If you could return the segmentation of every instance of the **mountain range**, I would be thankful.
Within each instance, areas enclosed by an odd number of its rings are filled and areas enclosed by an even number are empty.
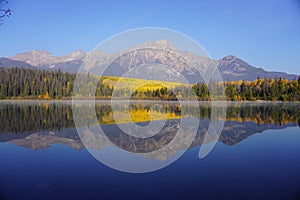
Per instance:
[[[34,150],[47,148],[55,144],[63,144],[78,150],[84,149],[84,146],[74,127],[70,128],[64,128],[59,131],[55,130],[51,131],[47,130],[39,130],[39,132],[31,131],[17,134],[1,132],[0,137],[0,142],[8,142]],[[253,135],[262,133],[268,130],[283,129],[296,126],[292,122],[281,126],[274,124],[267,124],[260,126],[253,122],[243,122],[229,121],[225,123],[223,131],[218,140],[226,145],[230,146],[235,145]],[[152,138],[146,144],[141,142],[143,141],[138,139],[133,139],[133,137],[125,137],[125,139],[118,128],[114,125],[109,126],[111,134],[107,137],[113,142],[116,142],[118,146],[131,152],[147,151],[159,148],[161,144],[167,143],[171,139],[172,139],[177,132],[179,120],[173,120],[166,129],[167,129],[168,133],[161,136],[156,140]],[[100,138],[102,139],[88,138],[83,139],[90,140],[88,148],[103,149],[109,144],[106,138]],[[191,148],[202,144],[205,136],[205,132],[199,130],[192,144],[191,143]],[[203,123],[207,129],[209,123],[206,119]],[[179,146],[174,152],[180,150]],[[136,143],[138,146],[131,144]]]
[[[117,58],[107,72],[107,75],[116,76],[120,76],[126,72],[129,68],[128,66],[146,63],[151,63],[164,64],[173,67],[182,74],[189,77],[194,82],[199,82],[199,73],[188,66],[186,62],[182,61],[178,61],[178,58],[175,53],[178,52],[186,58],[202,65],[206,66],[206,70],[211,65],[217,66],[223,80],[233,81],[242,80],[247,80],[251,81],[257,79],[257,77],[266,78],[277,78],[282,77],[290,80],[298,78],[298,75],[290,74],[283,72],[266,71],[261,68],[255,67],[240,59],[232,55],[225,56],[223,59],[215,60],[200,56],[188,51],[180,51],[171,43],[165,40],[160,40],[156,41],[149,41],[127,50],[126,56]],[[7,58],[0,58],[0,67],[15,67],[34,68],[52,70],[59,70],[66,72],[77,72],[80,67],[86,60],[88,58],[95,55],[100,63],[104,59],[109,55],[102,51],[86,52],[79,50],[63,56],[58,57],[53,55],[49,52],[44,50],[31,50],[33,51],[18,54]],[[156,48],[155,53],[144,50],[134,51],[129,51],[138,47],[147,47]],[[162,49],[167,49],[171,52],[166,54],[159,51]]]

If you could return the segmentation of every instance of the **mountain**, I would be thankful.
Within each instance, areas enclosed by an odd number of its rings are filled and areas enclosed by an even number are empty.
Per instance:
[[[266,78],[276,78],[297,79],[298,75],[289,74],[282,72],[270,72],[253,66],[235,56],[229,55],[219,60],[214,60],[197,55],[191,52],[178,50],[174,45],[166,40],[160,40],[156,41],[149,41],[123,51],[109,56],[115,58],[110,64],[109,68],[105,71],[105,75],[120,76],[132,69],[135,66],[149,64],[153,64],[149,70],[156,71],[155,78],[159,80],[173,81],[180,74],[187,78],[190,81],[195,83],[203,81],[199,73],[189,62],[189,61],[201,71],[208,72],[211,74],[215,74],[215,72],[210,70],[215,68],[211,66],[217,67],[223,79],[228,81],[247,80],[251,81],[257,79],[257,77]],[[19,67],[23,65],[26,67],[33,66],[37,68],[52,70],[60,70],[68,72],[77,72],[80,67],[84,63],[87,67],[102,64],[108,59],[108,54],[101,51],[85,52],[78,50],[64,56],[55,56],[48,52],[43,50],[32,50],[32,51],[19,54],[6,58],[2,58],[4,66],[14,65]],[[157,65],[164,65],[171,66],[174,70],[165,70],[160,67],[158,73],[158,69]],[[179,58],[179,54],[187,59]],[[140,74],[144,74],[143,68]],[[148,51],[150,47],[152,51]]]
[[[230,55],[229,55],[220,60],[216,61],[218,62],[218,68],[222,75],[223,80],[237,81],[238,80],[254,80],[258,78],[258,77],[265,78],[278,78],[280,77],[285,78],[290,80],[294,79],[298,79],[296,75],[289,74],[282,72],[270,72],[266,71],[261,68],[257,68],[234,56]]]
[[[20,67],[29,68],[33,68],[35,67],[27,63],[20,61],[7,58],[0,58],[0,67]]]
[[[58,57],[53,55],[47,51],[43,50],[31,50],[33,51],[18,54],[10,57],[9,59],[19,61],[33,66],[37,68],[55,70],[61,69],[63,71],[73,72],[77,72],[82,63],[82,60],[87,57],[87,53],[83,52],[82,50],[78,50],[64,56]]]
[[[81,50],[78,50],[69,54],[65,55],[66,56],[57,57],[53,55],[47,51],[43,50],[31,50],[33,51],[18,54],[10,57],[10,59],[15,60],[21,61],[34,66],[39,67],[48,66],[49,68],[53,68],[53,67],[56,63],[60,63],[72,61],[77,60],[81,60],[86,57],[86,53]]]

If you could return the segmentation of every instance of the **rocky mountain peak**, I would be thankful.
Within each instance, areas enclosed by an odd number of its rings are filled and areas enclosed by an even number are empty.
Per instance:
[[[170,42],[164,39],[160,39],[162,40],[153,41],[149,41],[145,42],[140,45],[137,46],[140,47],[150,47],[160,49],[166,49],[176,51],[178,51],[177,47]]]
[[[50,54],[51,56],[51,53],[45,50],[34,49],[30,52],[33,54]]]
[[[65,62],[75,60],[80,60],[85,58],[86,57],[86,53],[82,50],[81,49],[77,50],[62,57],[61,58],[62,61]]]
[[[55,58],[52,54],[45,50],[36,50],[36,49],[29,52],[26,52],[15,55],[9,58],[14,60],[26,62],[28,64],[35,66],[40,66],[44,64],[44,63],[53,62]]]
[[[238,59],[238,58],[232,55],[228,55],[224,57],[223,56],[222,60],[227,61],[234,60]]]

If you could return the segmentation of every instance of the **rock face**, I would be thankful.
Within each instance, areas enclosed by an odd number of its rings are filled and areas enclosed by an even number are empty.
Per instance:
[[[47,66],[48,65],[51,69],[51,65],[58,63],[65,62],[67,62],[77,60],[81,60],[86,57],[86,53],[81,50],[78,50],[69,54],[65,55],[66,56],[57,57],[53,55],[47,51],[43,50],[31,50],[33,51],[18,54],[10,57],[10,59],[21,61],[37,67]]]
[[[203,81],[202,75],[207,76],[207,71],[212,74],[216,73],[215,69],[219,69],[221,75],[223,80],[233,81],[240,80],[247,80],[251,81],[257,79],[257,77],[266,78],[276,78],[297,79],[297,75],[288,74],[281,72],[267,72],[261,68],[257,68],[234,56],[230,55],[219,60],[215,60],[197,55],[191,52],[185,51],[181,51],[172,44],[166,40],[160,40],[156,41],[148,41],[124,51],[109,55],[100,51],[94,51],[89,53],[78,50],[64,56],[59,57],[55,56],[48,52],[43,50],[33,50],[29,52],[19,54],[12,56],[6,61],[2,58],[2,67],[8,67],[13,65],[18,67],[23,65],[25,66],[32,66],[44,69],[57,70],[59,69],[68,72],[77,72],[80,66],[88,60],[90,62],[92,57],[92,65],[96,63],[103,63],[110,56],[115,58],[110,64],[110,68],[106,71],[106,75],[120,76],[135,66],[153,63],[159,65],[166,65],[172,67],[177,73],[186,77],[194,83]],[[198,69],[191,67],[191,64],[195,65]],[[176,76],[173,72],[164,72],[164,74],[172,73]],[[148,51],[150,47],[152,51]]]
[[[278,78],[280,77],[285,78],[291,80],[297,78],[297,76],[281,72],[268,72],[264,70],[261,68],[257,68],[234,56],[230,55],[229,55],[220,60],[216,61],[218,62],[218,68],[222,75],[223,80],[235,81],[240,80],[254,80],[258,78],[258,77],[263,78]]]
[[[29,149],[36,150],[44,149],[49,147],[53,145],[54,144],[63,144],[67,146],[69,146],[75,149],[80,150],[84,148],[83,144],[81,142],[77,137],[76,139],[70,138],[63,138],[54,136],[54,132],[49,132],[49,135],[37,133],[34,133],[24,138],[11,140],[10,142],[19,146],[25,147]]]

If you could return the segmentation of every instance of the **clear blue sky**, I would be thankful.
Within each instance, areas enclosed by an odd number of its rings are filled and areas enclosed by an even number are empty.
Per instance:
[[[117,1],[113,0],[101,1],[87,0],[83,1],[63,0],[40,1],[34,0],[19,1],[15,0],[9,0],[9,7],[15,12],[0,28],[0,58],[35,49],[44,49],[58,56],[66,54],[79,49],[90,51],[100,42],[112,35],[133,28],[154,26],[173,29],[189,35],[202,45],[215,60],[230,54],[234,55],[257,67],[261,67],[268,70],[283,71],[290,73],[300,74],[300,0],[253,0],[249,1],[237,0],[184,1],[164,0],[155,0]]]

